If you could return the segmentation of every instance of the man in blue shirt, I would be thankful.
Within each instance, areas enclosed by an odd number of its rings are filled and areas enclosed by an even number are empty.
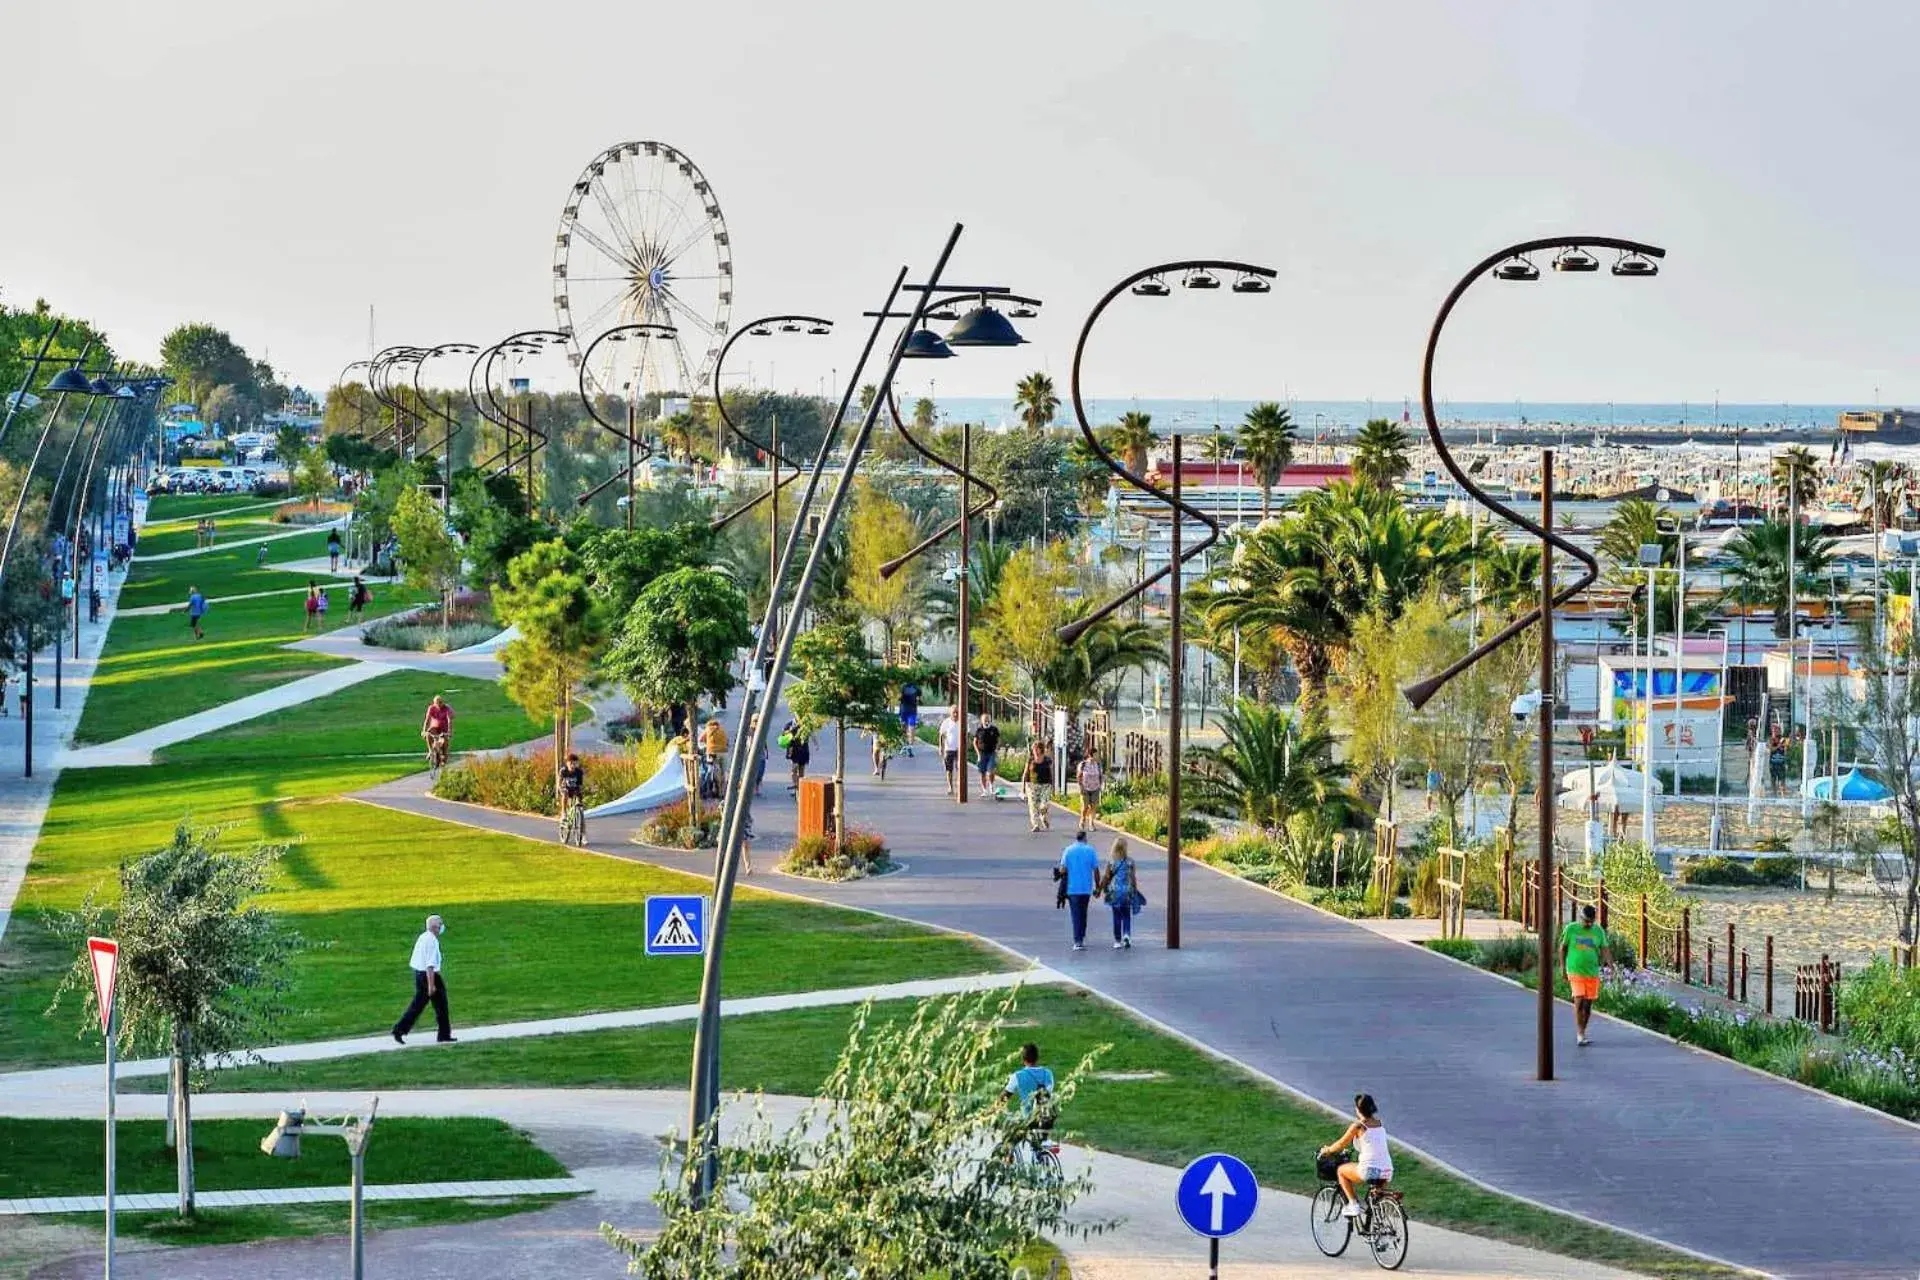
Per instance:
[[[1049,1069],[1039,1065],[1039,1050],[1036,1044],[1029,1042],[1021,1050],[1022,1067],[1011,1074],[1004,1091],[1005,1095],[1018,1099],[1024,1111],[1032,1111],[1036,1092],[1051,1095],[1055,1083],[1053,1074]]]
[[[1087,832],[1083,829],[1076,833],[1075,841],[1063,851],[1060,862],[1065,878],[1065,893],[1070,912],[1073,940],[1072,950],[1084,950],[1090,898],[1093,894],[1100,856],[1087,841]]]

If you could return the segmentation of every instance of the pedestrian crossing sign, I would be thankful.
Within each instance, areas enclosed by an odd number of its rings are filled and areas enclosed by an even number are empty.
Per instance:
[[[646,937],[645,951],[649,955],[703,955],[706,948],[708,899],[697,895],[654,895],[647,898],[645,919]]]

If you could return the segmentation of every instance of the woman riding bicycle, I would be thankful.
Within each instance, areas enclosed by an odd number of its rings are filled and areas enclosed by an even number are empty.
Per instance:
[[[1351,1147],[1356,1147],[1356,1160],[1342,1163],[1336,1171],[1338,1182],[1348,1202],[1342,1213],[1347,1217],[1359,1216],[1361,1201],[1370,1182],[1391,1182],[1393,1169],[1386,1131],[1378,1116],[1376,1103],[1370,1094],[1362,1093],[1355,1096],[1354,1108],[1356,1119],[1335,1142],[1320,1149],[1320,1157],[1332,1156]]]
[[[429,746],[429,754],[436,764],[443,764],[448,757],[453,719],[453,709],[445,703],[440,695],[435,695],[426,711],[421,731]]]

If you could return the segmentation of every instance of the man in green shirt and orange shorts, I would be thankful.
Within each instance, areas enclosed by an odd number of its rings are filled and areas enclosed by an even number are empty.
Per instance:
[[[1569,922],[1562,931],[1560,942],[1560,959],[1573,998],[1578,1046],[1589,1045],[1588,1026],[1593,1006],[1600,992],[1602,965],[1611,966],[1612,962],[1607,932],[1595,924],[1596,910],[1591,904],[1581,909],[1579,922]]]

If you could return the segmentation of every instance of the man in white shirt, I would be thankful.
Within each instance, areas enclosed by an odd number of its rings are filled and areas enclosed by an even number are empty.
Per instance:
[[[431,1002],[436,1019],[437,1041],[454,1042],[442,967],[442,958],[439,936],[444,930],[444,922],[437,914],[427,917],[424,930],[415,942],[410,963],[414,982],[414,995],[406,1011],[392,1029],[392,1037],[401,1045],[424,1008]]]
[[[947,789],[950,795],[955,794],[956,774],[962,742],[962,730],[954,712],[950,709],[938,729],[938,739],[946,775]]]

